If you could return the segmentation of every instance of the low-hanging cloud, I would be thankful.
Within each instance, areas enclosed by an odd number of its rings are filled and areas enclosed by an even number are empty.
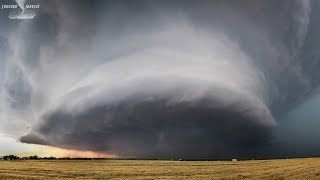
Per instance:
[[[272,142],[273,131],[277,124],[275,116],[284,112],[292,105],[301,101],[319,84],[316,78],[307,73],[302,61],[305,45],[312,34],[311,4],[317,4],[312,1],[279,1],[257,2],[248,0],[243,2],[225,1],[154,2],[146,1],[132,2],[71,1],[63,5],[59,2],[51,2],[50,8],[44,8],[33,24],[19,23],[20,28],[17,32],[24,35],[39,32],[37,40],[16,36],[9,39],[9,44],[15,48],[15,56],[8,57],[6,83],[4,94],[11,98],[3,103],[10,113],[6,116],[15,115],[15,119],[22,118],[22,112],[33,110],[30,114],[31,131],[21,138],[21,142],[42,144],[71,149],[96,151],[125,156],[171,158],[179,157],[192,158],[227,158],[235,156],[248,158],[264,154],[263,148]],[[31,55],[19,48],[32,50]],[[17,76],[23,78],[18,81],[11,78]],[[25,103],[17,103],[17,107],[13,107],[15,100]],[[8,75],[17,72],[16,68],[22,74]],[[54,25],[48,28],[47,21]],[[10,88],[18,91],[19,97]]]

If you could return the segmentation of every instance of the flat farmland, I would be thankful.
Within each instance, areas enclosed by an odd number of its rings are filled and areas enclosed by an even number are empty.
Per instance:
[[[239,162],[225,161],[173,161],[151,160],[54,160],[0,161],[0,179],[20,179],[24,180],[39,179],[320,179],[320,158],[302,158],[300,159],[261,160],[237,161]]]

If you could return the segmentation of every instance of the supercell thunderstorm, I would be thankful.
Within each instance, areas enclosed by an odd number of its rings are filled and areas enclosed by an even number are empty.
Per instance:
[[[52,1],[42,5],[39,14],[35,20],[16,22],[7,27],[15,30],[0,32],[7,37],[4,41],[8,44],[5,60],[2,88],[0,96],[2,131],[10,131],[19,137],[22,128],[26,135],[21,136],[21,142],[47,145],[69,149],[103,152],[124,156],[159,158],[222,158],[239,157],[243,158],[281,156],[280,151],[284,147],[277,145],[277,132],[280,116],[313,95],[319,84],[319,74],[315,69],[320,67],[320,56],[315,52],[320,40],[316,35],[320,27],[317,23],[319,2],[306,0],[256,1],[251,0],[197,1],[181,1],[70,1],[63,3],[59,1]]]

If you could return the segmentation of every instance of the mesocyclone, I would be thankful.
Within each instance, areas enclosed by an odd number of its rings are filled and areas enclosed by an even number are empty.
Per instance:
[[[24,100],[18,107],[24,109],[29,108],[34,110],[31,132],[21,138],[21,142],[49,145],[69,149],[96,151],[126,156],[168,158],[174,157],[193,158],[219,158],[240,157],[249,158],[264,154],[264,148],[273,141],[273,131],[278,122],[277,117],[309,96],[318,87],[319,79],[314,69],[319,68],[319,59],[315,51],[319,42],[317,38],[318,27],[316,17],[319,3],[315,1],[258,1],[248,0],[204,1],[172,1],[150,2],[144,1],[130,2],[92,1],[49,2],[48,6],[57,8],[40,12],[47,17],[49,22],[56,23],[53,29],[40,22],[22,33],[45,32],[37,42],[30,41],[31,49],[40,52],[31,59],[9,61],[8,72],[14,73],[19,68],[23,85],[8,77],[7,95],[14,96],[10,89],[20,89],[22,97],[13,97],[14,102]],[[22,39],[17,39],[11,43],[20,43],[20,48],[24,48]],[[10,110],[14,112],[18,109],[11,106]],[[22,50],[15,55],[25,52]]]

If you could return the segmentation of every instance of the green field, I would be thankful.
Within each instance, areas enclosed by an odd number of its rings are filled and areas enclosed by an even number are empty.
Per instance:
[[[4,161],[0,161],[0,179],[320,179],[320,158],[303,158],[301,159],[265,160],[256,160],[232,162],[230,161],[179,161],[141,160],[50,160]]]

